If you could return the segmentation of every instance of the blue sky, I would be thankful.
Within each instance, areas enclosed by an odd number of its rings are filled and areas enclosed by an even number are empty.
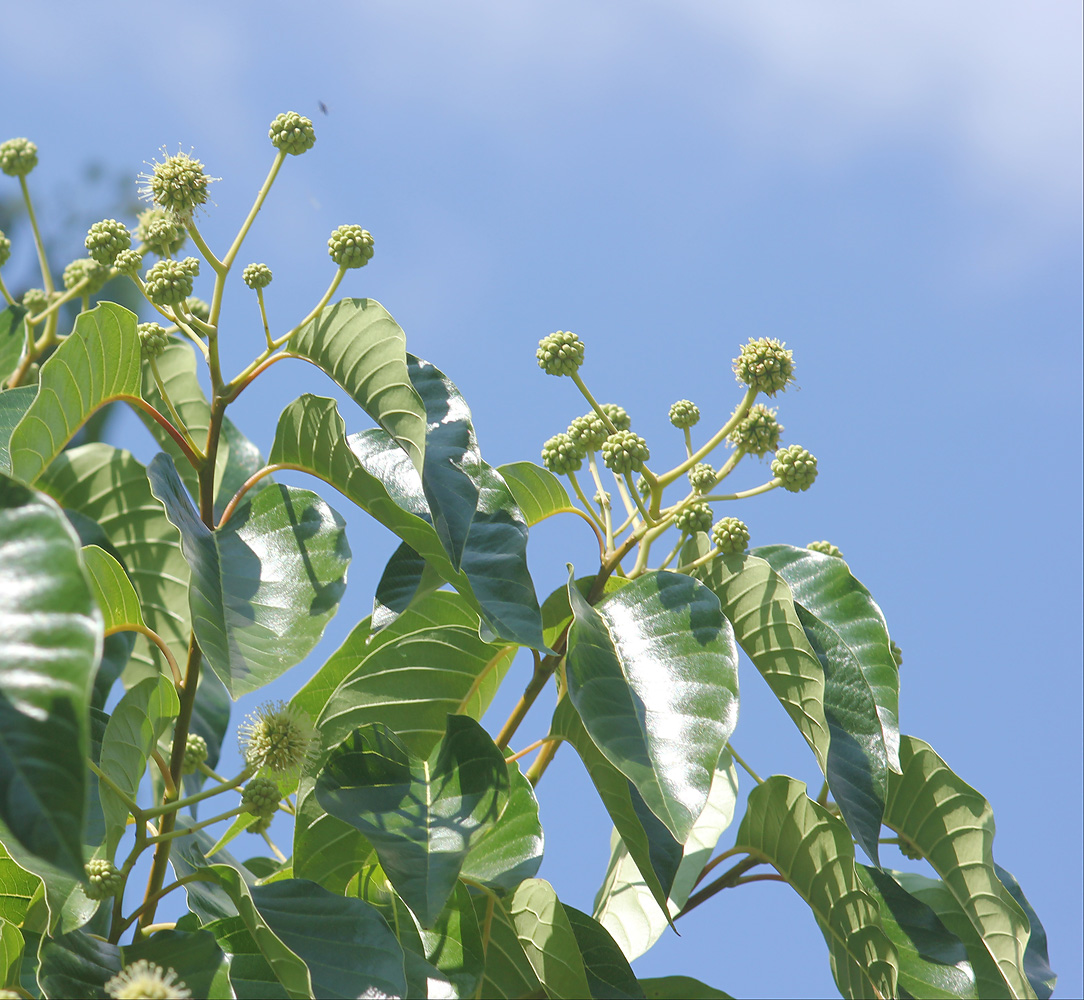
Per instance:
[[[772,493],[741,505],[756,544],[831,539],[881,605],[903,651],[901,728],[926,740],[995,806],[998,861],[1016,875],[1046,924],[1062,996],[1081,995],[1081,382],[1080,5],[1064,3],[552,2],[526,2],[135,5],[16,4],[5,11],[4,91],[0,138],[25,135],[39,143],[41,164],[31,180],[42,207],[101,197],[106,212],[105,193],[79,179],[88,160],[133,179],[161,147],[193,149],[219,181],[201,227],[213,246],[228,243],[271,162],[266,123],[283,109],[310,115],[318,128],[315,150],[288,163],[241,256],[275,269],[267,306],[282,327],[304,314],[332,276],[324,241],[334,225],[357,221],[375,234],[376,256],[342,291],[379,299],[406,329],[411,350],[447,371],[471,403],[484,456],[493,464],[538,456],[539,445],[585,408],[571,384],[540,374],[532,356],[538,338],[556,329],[574,329],[588,344],[584,376],[600,398],[624,404],[658,456],[681,448],[665,412],[675,398],[696,399],[707,423],[720,424],[740,397],[729,364],[746,337],[779,336],[794,350],[799,384],[777,399],[786,439],[816,453],[822,474],[808,494]],[[635,966],[641,975],[688,973],[738,996],[835,995],[824,944],[807,908],[784,886],[762,882],[726,892],[691,916]],[[550,877],[563,899],[588,911],[608,855],[609,826],[572,751],[563,751],[540,788]],[[818,781],[813,762],[747,662],[735,745],[758,769]],[[392,539],[329,498],[348,517],[355,556],[345,607],[317,652],[271,693],[288,696],[365,613]],[[239,424],[266,449],[278,411],[301,391],[332,392],[315,369],[276,365],[239,403]],[[566,560],[589,572],[592,540],[576,523],[539,526],[530,557],[540,597],[562,582]],[[226,368],[241,367],[260,347],[258,317],[239,277],[226,313]],[[547,706],[520,729],[524,744],[544,734]],[[736,475],[750,487],[767,477],[754,461]],[[133,419],[134,451],[149,456],[149,441]]]

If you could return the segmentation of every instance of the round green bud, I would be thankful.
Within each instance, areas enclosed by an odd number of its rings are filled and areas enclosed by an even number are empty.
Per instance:
[[[898,669],[902,666],[903,658],[902,650],[899,647],[894,640],[890,640],[890,648],[891,654],[897,668]]]
[[[602,446],[603,461],[607,468],[620,475],[640,471],[651,455],[645,440],[630,430],[620,430],[606,439]]]
[[[733,360],[733,366],[737,379],[760,392],[773,396],[779,391],[784,389],[793,377],[793,352],[785,348],[785,344],[774,338],[761,338],[757,340],[750,338],[749,342],[741,347],[739,357]]]
[[[834,557],[842,558],[842,553],[838,547],[825,540],[826,541],[814,541],[807,544],[807,549],[829,556]]]
[[[120,252],[114,261],[113,265],[117,272],[128,277],[132,277],[136,275],[142,267],[143,259],[141,254],[136,249],[128,249]]]
[[[186,742],[182,767],[182,774],[192,774],[196,772],[200,764],[208,759],[208,747],[205,739],[196,733],[189,733]]]
[[[712,527],[711,532],[712,541],[724,555],[736,554],[744,551],[747,547],[750,536],[747,526],[740,519],[733,517],[724,517]]]
[[[611,494],[607,491],[602,491],[596,490],[593,496],[593,501],[601,507],[611,507]]]
[[[0,229],[0,267],[7,263],[11,255],[11,241]]]
[[[48,295],[43,289],[37,288],[30,288],[22,296],[21,304],[28,310],[31,315],[36,315],[42,312],[47,308],[49,299]]]
[[[84,891],[87,897],[92,900],[100,900],[114,895],[123,888],[124,880],[119,870],[109,861],[102,859],[92,859],[84,865],[87,882]]]
[[[716,483],[717,472],[709,463],[696,463],[688,473],[688,477],[690,484],[695,492],[703,494],[709,492]]]
[[[102,288],[111,277],[110,269],[88,257],[74,260],[68,264],[63,273],[63,283],[66,290],[72,290],[86,278],[87,283],[82,290],[83,295],[93,295]]]
[[[277,808],[282,795],[278,783],[270,778],[257,776],[249,781],[245,787],[242,798],[242,804],[246,811],[262,818],[269,818],[273,816]]]
[[[158,358],[169,343],[169,338],[164,328],[156,322],[138,323],[137,330],[143,355],[149,358]]]
[[[781,485],[787,490],[793,492],[805,491],[812,485],[817,475],[817,460],[805,449],[797,445],[793,445],[778,450],[771,464],[772,475],[781,480]]]
[[[106,219],[95,223],[91,226],[85,239],[85,246],[91,258],[105,266],[112,266],[118,254],[131,246],[131,235],[124,224],[114,219]]]
[[[898,846],[901,854],[908,859],[917,861],[923,859],[922,851],[905,837],[899,837]]]
[[[187,238],[187,234],[183,227],[177,225],[166,211],[159,208],[152,208],[140,213],[134,235],[139,240],[152,252],[161,257],[171,257],[181,249]]]
[[[204,322],[210,321],[211,305],[204,300],[195,296],[191,296],[186,299],[185,305],[188,311],[196,318]]]
[[[12,138],[0,144],[0,171],[9,176],[25,176],[31,172],[37,164],[38,160],[36,144],[25,138]]]
[[[566,433],[562,432],[552,437],[545,442],[541,452],[543,463],[547,469],[557,475],[564,475],[581,469],[584,454],[579,445]]]
[[[298,155],[312,148],[316,140],[312,120],[295,112],[281,113],[271,122],[268,135],[274,147],[292,155]]]
[[[582,448],[585,453],[598,450],[609,433],[600,417],[593,412],[574,419],[570,424],[567,430],[568,435]]]
[[[770,409],[763,404],[757,403],[752,406],[747,414],[729,435],[728,439],[734,447],[752,455],[761,456],[778,448],[779,440],[784,428],[776,419],[776,410]]]
[[[374,255],[374,239],[368,231],[357,225],[342,225],[333,231],[328,240],[328,254],[339,267],[348,269],[363,267]]]
[[[556,376],[571,375],[578,371],[584,360],[584,344],[576,334],[570,331],[557,331],[539,340],[536,356],[539,367],[548,374]]]
[[[700,410],[691,400],[681,399],[672,404],[669,409],[669,419],[673,426],[679,429],[688,429],[700,421]]]
[[[267,287],[272,282],[272,271],[265,263],[252,263],[245,267],[242,274],[245,284],[251,289],[255,290]]]
[[[675,520],[676,527],[683,532],[691,534],[699,531],[706,532],[712,528],[713,514],[711,508],[707,503],[699,502],[693,502],[679,512]]]
[[[151,200],[156,205],[170,213],[177,220],[189,219],[194,211],[208,200],[208,188],[214,179],[205,172],[202,162],[189,154],[180,151],[174,155],[165,157],[163,161],[154,163],[150,174],[141,175],[144,185],[141,191],[141,197]]]
[[[609,419],[617,431],[621,431],[628,430],[631,426],[631,419],[625,408],[613,403],[605,403],[600,405],[600,408]]]
[[[161,306],[174,306],[183,302],[192,294],[194,273],[188,262],[196,259],[190,257],[183,261],[167,258],[160,260],[147,271],[144,281],[144,290],[148,298],[153,304]],[[198,275],[198,260],[194,272]]]
[[[651,490],[650,484],[648,482],[643,476],[637,478],[635,484],[638,494],[645,500],[649,497]]]

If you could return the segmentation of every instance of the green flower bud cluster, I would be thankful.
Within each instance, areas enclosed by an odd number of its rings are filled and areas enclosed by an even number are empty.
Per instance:
[[[328,241],[329,255],[339,267],[348,269],[363,267],[374,255],[374,239],[368,231],[357,225],[343,225],[334,230]]]
[[[201,764],[208,759],[208,747],[205,739],[196,733],[189,733],[186,742],[182,766],[182,774],[192,774],[196,772]]]
[[[164,328],[156,322],[138,323],[137,328],[142,353],[145,357],[154,358],[160,356],[169,342],[169,338]],[[189,736],[190,740],[194,737]]]
[[[87,882],[84,891],[87,897],[92,900],[101,900],[112,896],[121,891],[124,885],[124,880],[120,871],[109,861],[102,859],[92,859],[84,865]]]
[[[829,556],[842,558],[842,554],[839,548],[825,540],[826,541],[814,541],[807,544],[807,549]]]
[[[37,288],[30,288],[22,296],[21,304],[28,310],[31,315],[36,315],[44,311],[47,307],[49,303],[49,296],[43,289]]]
[[[124,224],[114,219],[106,219],[95,223],[91,226],[85,239],[85,246],[91,258],[104,266],[112,266],[118,254],[131,246],[131,235]]]
[[[649,497],[651,490],[650,484],[648,482],[643,476],[637,478],[635,484],[638,494],[645,500]]]
[[[540,340],[536,355],[539,367],[548,374],[556,376],[572,375],[577,372],[584,359],[584,344],[576,334],[570,331],[556,331]]]
[[[697,532],[707,532],[712,528],[713,514],[711,508],[707,503],[699,502],[693,502],[679,512],[675,520],[676,527],[683,532],[691,534]]]
[[[619,475],[640,471],[650,455],[645,439],[629,430],[619,430],[604,441],[602,445],[602,454],[604,465]]]
[[[174,1000],[190,1000],[192,994],[184,982],[177,977],[176,971],[172,968],[164,969],[142,957],[123,969],[104,983],[105,994],[113,1000]]]
[[[199,297],[191,296],[185,300],[185,305],[188,312],[197,319],[206,322],[210,320],[211,307],[209,303]]]
[[[292,155],[299,155],[312,148],[316,140],[312,120],[295,112],[281,113],[271,122],[268,135],[274,147]]]
[[[10,239],[0,229],[0,267],[4,266],[10,258],[12,245]]]
[[[117,272],[128,277],[133,277],[139,272],[142,267],[143,259],[141,254],[135,249],[128,249],[120,252],[114,261],[113,265]]]
[[[557,475],[565,475],[581,469],[584,454],[579,445],[566,433],[562,432],[552,437],[545,442],[541,452],[543,463],[547,469]]]
[[[174,306],[184,302],[186,298],[192,294],[194,277],[199,274],[199,260],[190,256],[181,261],[165,257],[152,266],[146,274],[144,288],[147,297],[154,304],[160,306]]]
[[[669,409],[669,419],[673,426],[679,429],[687,429],[692,427],[700,421],[700,412],[696,404],[686,399],[681,399],[672,404]]]
[[[183,220],[190,218],[194,211],[208,200],[208,188],[213,179],[205,171],[201,161],[181,151],[172,156],[168,156],[161,162],[154,162],[151,175],[142,175],[145,184],[140,196],[149,199],[172,215],[174,219]]]
[[[263,704],[239,726],[238,735],[242,755],[248,767],[257,768],[266,767],[278,774],[295,774],[312,753],[315,743],[316,734],[308,715],[281,701]]]
[[[712,527],[711,533],[712,541],[720,550],[724,554],[736,554],[744,551],[747,547],[750,536],[747,526],[740,519],[733,517],[724,517]]]
[[[890,640],[890,648],[891,654],[897,668],[898,669],[902,666],[903,658],[902,650],[899,647],[894,640]]]
[[[771,464],[772,475],[781,480],[781,485],[787,490],[793,492],[805,491],[812,485],[817,475],[817,460],[805,449],[797,445],[793,445],[778,450]]]
[[[784,428],[776,419],[776,412],[763,404],[757,403],[751,407],[748,413],[727,438],[734,447],[752,455],[761,456],[778,448],[779,440]]]
[[[187,239],[187,234],[183,227],[177,225],[167,212],[159,208],[152,208],[140,213],[134,235],[139,240],[152,252],[161,257],[170,257],[179,251]]]
[[[65,289],[71,291],[85,279],[87,283],[82,290],[83,295],[92,295],[99,291],[111,277],[110,269],[88,257],[74,260],[67,265],[63,273],[63,282]]]
[[[688,477],[690,484],[695,492],[703,494],[708,492],[714,487],[718,473],[709,463],[696,463],[688,473]]]
[[[612,498],[610,492],[596,490],[593,499],[596,504],[603,507],[610,507]]]
[[[749,342],[741,348],[739,357],[733,360],[733,367],[738,380],[759,391],[772,397],[793,379],[793,352],[785,348],[785,344],[774,338],[761,338],[757,340],[750,338]]]
[[[30,173],[38,163],[37,145],[25,138],[12,138],[0,144],[0,171],[9,176],[22,177]]]
[[[273,816],[277,808],[282,795],[278,783],[270,778],[258,776],[250,780],[245,787],[242,797],[242,804],[247,812],[251,813],[261,818],[269,818]]]
[[[246,266],[243,270],[242,276],[245,284],[252,290],[262,289],[268,286],[272,280],[272,271],[265,263],[253,263]]]
[[[594,411],[572,420],[567,430],[567,434],[585,453],[598,450],[609,433],[600,417]]]
[[[623,431],[628,430],[631,426],[631,418],[624,408],[614,403],[604,403],[599,406],[602,411],[614,426],[617,431]]]

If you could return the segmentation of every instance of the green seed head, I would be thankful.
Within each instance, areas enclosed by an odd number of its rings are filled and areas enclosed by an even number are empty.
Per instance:
[[[37,164],[38,160],[36,144],[25,138],[12,138],[0,144],[0,170],[8,176],[19,177],[25,176],[31,172]]]
[[[373,256],[374,250],[373,238],[368,231],[357,225],[343,225],[334,230],[328,241],[329,255],[338,266],[346,269],[363,267]]]
[[[547,469],[557,475],[565,475],[581,469],[584,453],[580,447],[568,433],[559,433],[546,441],[541,452],[543,463]]]
[[[184,982],[178,979],[176,971],[172,968],[164,969],[146,959],[138,959],[108,980],[104,986],[105,993],[113,1000],[174,1000],[188,1000],[193,995]]]
[[[712,541],[724,555],[736,554],[745,551],[750,537],[747,526],[740,519],[733,517],[724,517],[713,526],[711,530]]]
[[[248,265],[244,268],[242,276],[245,283],[249,288],[255,290],[267,287],[272,282],[272,273],[270,268],[264,263],[253,263]]]
[[[739,357],[734,359],[733,366],[737,379],[760,392],[773,396],[779,391],[784,389],[793,377],[793,352],[785,348],[785,344],[774,338],[762,338],[755,340],[750,338],[749,342],[741,348]]]
[[[279,775],[296,774],[314,750],[316,733],[308,716],[286,703],[280,701],[265,704],[248,716],[238,731],[241,752],[247,766],[258,769],[264,767]]]
[[[277,782],[270,778],[257,776],[249,781],[244,790],[242,798],[242,804],[248,812],[262,818],[269,818],[274,815],[282,795]]]
[[[890,640],[890,648],[891,654],[897,668],[898,669],[902,666],[903,658],[902,650],[899,647],[894,640]]]
[[[683,532],[691,534],[699,531],[706,532],[710,530],[712,526],[713,516],[711,508],[707,503],[699,502],[693,502],[679,512],[675,520],[676,527]]]
[[[139,195],[167,211],[174,219],[182,222],[191,218],[193,212],[208,200],[208,187],[215,180],[206,173],[201,161],[181,151],[171,156],[166,155],[164,146],[162,152],[165,158],[162,162],[154,162],[151,173],[140,175],[144,183]]]
[[[673,426],[679,429],[688,429],[695,425],[700,419],[700,412],[696,404],[685,398],[672,404],[669,410],[669,419]]]
[[[161,257],[171,257],[179,251],[187,239],[187,234],[183,227],[177,225],[168,213],[158,207],[144,210],[138,217],[138,222],[133,235],[144,244],[147,249]]]
[[[593,412],[580,417],[575,418],[570,424],[567,430],[568,435],[582,448],[585,454],[599,449],[609,433],[599,416]]]
[[[192,294],[194,277],[199,271],[198,259],[189,256],[183,261],[167,258],[160,260],[147,271],[144,281],[144,290],[148,298],[153,304],[161,306],[175,306],[183,302]]]
[[[206,322],[210,320],[211,305],[204,300],[195,296],[191,296],[186,299],[186,307],[189,313],[199,320]]]
[[[827,541],[814,541],[807,544],[807,549],[829,556],[842,558],[842,554],[839,548]]]
[[[279,149],[290,155],[298,155],[312,148],[316,140],[312,121],[295,112],[281,113],[272,121],[268,134],[275,148]]]
[[[158,358],[169,343],[169,338],[164,328],[156,322],[138,323],[137,330],[143,355],[149,358]],[[201,738],[190,736],[189,740]]]
[[[182,767],[182,774],[192,774],[196,772],[200,764],[207,760],[208,754],[208,747],[205,739],[197,734],[189,733],[187,737]]]
[[[600,408],[610,420],[617,431],[628,430],[631,426],[631,419],[625,408],[613,403],[605,403],[600,405]]]
[[[66,290],[72,290],[86,278],[87,283],[82,290],[82,294],[92,295],[99,291],[112,276],[109,268],[88,257],[77,259],[69,263],[63,273],[63,283]]]
[[[817,460],[805,449],[797,445],[793,445],[778,450],[771,464],[771,471],[774,476],[782,481],[782,486],[789,491],[796,492],[807,490],[813,483],[817,475]]]
[[[21,303],[28,311],[32,316],[40,313],[46,309],[48,305],[48,295],[43,289],[37,288],[31,288],[26,291],[22,297]]]
[[[105,266],[112,266],[118,254],[131,246],[131,235],[124,224],[114,219],[106,219],[95,223],[90,227],[84,244],[91,258]]]
[[[7,263],[11,255],[11,241],[0,229],[0,267]]]
[[[113,265],[117,272],[128,277],[136,276],[142,267],[143,259],[141,254],[136,249],[128,249],[120,252],[114,261]]]
[[[123,888],[124,880],[120,872],[110,861],[102,859],[92,859],[84,865],[87,883],[84,888],[85,893],[90,900],[100,900],[113,896]]]
[[[639,472],[651,455],[645,440],[630,430],[619,430],[604,441],[602,448],[603,461],[607,468],[620,475],[632,472]]]
[[[750,408],[749,412],[731,433],[728,439],[734,447],[752,455],[761,456],[778,448],[779,440],[784,428],[776,419],[776,410],[770,409],[763,404],[757,403]]]
[[[577,372],[584,359],[584,344],[576,334],[570,331],[557,331],[540,339],[536,355],[539,367],[548,374],[556,376],[572,375]]]
[[[697,493],[703,494],[708,492],[714,487],[717,474],[716,470],[708,463],[697,463],[688,473],[689,483]]]

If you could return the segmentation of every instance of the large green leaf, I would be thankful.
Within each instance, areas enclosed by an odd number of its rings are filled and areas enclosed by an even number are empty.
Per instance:
[[[33,402],[11,435],[10,453],[13,475],[24,482],[33,483],[95,410],[114,399],[141,399],[141,356],[135,314],[113,303],[104,302],[78,316],[73,332],[42,366],[39,378],[39,390]]]
[[[145,623],[165,640],[178,663],[185,663],[190,633],[188,603],[189,570],[180,548],[180,534],[167,518],[160,502],[152,495],[145,468],[129,453],[97,442],[63,452],[45,472],[39,486],[61,504],[98,523],[117,552],[138,597]],[[169,672],[168,665],[158,648],[139,635],[123,680],[129,686],[146,677]]]
[[[477,921],[484,934],[488,929],[488,938],[485,942],[485,962],[483,979],[479,996],[501,1000],[535,996],[543,989],[518,938],[516,927],[508,908],[511,899],[500,900],[477,894],[473,899]]]
[[[374,630],[383,629],[395,621],[397,617],[441,587],[445,581],[429,565],[425,559],[404,542],[399,545],[387,563],[376,588],[371,624]]]
[[[201,672],[188,732],[201,736],[207,744],[208,754],[205,762],[211,770],[217,767],[222,745],[229,727],[232,703],[227,692],[213,671],[207,667],[205,662]],[[205,776],[198,771],[182,778],[185,795],[195,794],[205,782]],[[195,816],[196,805],[192,809]]]
[[[721,603],[723,612],[733,625],[737,641],[761,674],[814,752],[822,769],[826,769],[830,735],[824,711],[824,679],[821,667],[807,640],[797,614],[789,586],[765,561],[747,553],[718,557],[695,572],[715,592]],[[682,559],[687,560],[706,554],[712,547],[707,535],[700,532],[688,542]]]
[[[204,929],[213,934],[218,944],[229,957],[229,981],[238,1000],[289,1000],[290,996],[279,981],[274,970],[263,954],[240,916],[218,919],[204,925]]]
[[[38,390],[37,385],[28,385],[0,391],[0,473],[11,474],[11,463],[9,449],[9,443],[13,430],[21,420],[34,400]]]
[[[995,874],[992,850],[995,828],[992,809],[983,796],[957,776],[926,742],[902,735],[899,749],[903,775],[890,774],[884,821],[905,842],[910,853],[923,855],[935,870],[976,934],[984,956],[971,955],[977,974],[982,975],[979,958],[987,958],[1004,995],[1015,997],[1035,996],[1024,970],[1024,958],[1031,929],[1025,912]],[[961,932],[949,922],[948,927],[963,939]]]
[[[994,870],[1000,882],[1021,907],[1028,919],[1031,931],[1024,957],[1024,970],[1039,1000],[1047,1000],[1052,994],[1058,978],[1049,965],[1048,945],[1046,932],[1037,914],[1025,896],[1018,882],[1010,872],[995,863]]]
[[[449,715],[445,737],[426,761],[414,756],[384,725],[377,723],[360,727],[332,752],[316,784],[315,795],[320,805],[330,814],[354,826],[373,843],[387,877],[424,927],[434,925],[451,893],[471,847],[498,820],[509,798],[509,780],[506,762],[492,740],[476,721],[466,716]]]
[[[659,571],[645,574],[592,608],[569,579],[569,600],[576,617],[569,631],[566,667],[569,695],[595,745],[635,786],[651,810],[665,823],[678,841],[683,843],[705,804],[719,757],[738,720],[737,653],[731,628],[711,590],[698,581],[682,574]]]
[[[25,317],[27,312],[22,306],[10,305],[0,313],[0,390],[4,387],[20,361],[26,344],[26,328]],[[1,446],[7,442],[0,442]]]
[[[181,535],[182,548],[192,573],[189,602],[194,631],[207,660],[234,699],[266,684],[305,657],[318,642],[343,593],[349,553],[343,520],[313,492],[277,485],[263,491],[237,509],[226,525],[213,532],[202,522],[182,486],[171,458],[160,452],[147,469],[151,487]]]
[[[407,454],[418,473],[422,473],[426,443],[426,407],[407,374],[406,335],[382,305],[372,299],[345,299],[326,309],[291,339],[289,351],[312,362],[328,374],[374,419]]]
[[[827,941],[834,971],[851,963],[861,971],[863,983],[859,992],[846,995],[896,996],[897,960],[896,950],[882,927],[876,902],[865,892],[856,872],[853,845],[847,826],[807,797],[804,783],[778,774],[757,785],[750,793],[746,812],[738,831],[735,847],[774,867],[811,908]],[[837,975],[837,985],[845,987]]]
[[[113,556],[97,545],[84,545],[82,551],[84,566],[96,600],[101,612],[106,633],[129,630],[134,626],[144,626],[138,598],[125,571]]]
[[[20,845],[66,872],[82,875],[82,837],[90,694],[103,643],[101,617],[84,575],[78,538],[56,504],[48,497],[0,474],[0,817]]]
[[[524,461],[500,466],[497,470],[503,477],[525,517],[528,528],[557,513],[576,510],[560,480],[546,469],[529,462]]]
[[[0,916],[0,988],[6,989],[18,983],[25,942],[22,934],[17,925]]]
[[[571,925],[582,960],[592,997],[619,1000],[643,1000],[644,994],[622,950],[604,927],[594,919],[566,904],[563,909]]]
[[[521,947],[548,996],[565,1000],[577,1000],[591,995],[577,941],[568,917],[552,886],[544,880],[532,878],[521,883],[507,905]]]
[[[482,948],[481,932],[469,891],[461,882],[433,929],[419,928],[420,939],[427,960],[449,979],[461,997],[473,996],[481,979],[485,963]]]
[[[642,979],[639,983],[647,1000],[734,1000],[730,995],[707,985],[691,977],[680,975]]]
[[[0,917],[16,925],[22,924],[32,901],[41,884],[40,878],[18,865],[1,843],[0,846]]]

